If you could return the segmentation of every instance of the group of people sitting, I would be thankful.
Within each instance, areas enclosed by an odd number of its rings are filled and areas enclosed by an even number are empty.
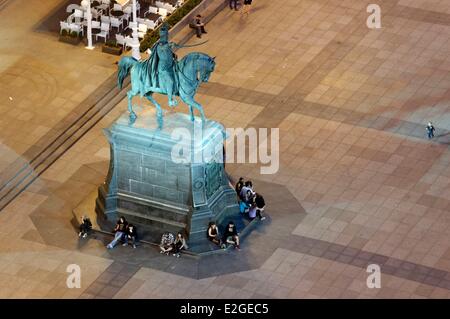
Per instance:
[[[239,201],[239,208],[241,213],[248,213],[249,218],[253,220],[257,217],[262,221],[266,219],[262,214],[265,208],[265,202],[262,195],[253,191],[253,186],[251,181],[246,181],[241,177],[237,183],[235,188]],[[222,236],[220,235],[218,227],[215,222],[210,222],[207,231],[207,237],[210,241],[224,249],[229,245],[233,245],[235,249],[240,250],[239,237],[234,221],[230,221],[226,227]],[[120,217],[115,227],[114,231],[115,235],[113,240],[107,246],[108,250],[114,248],[119,242],[123,242],[123,246],[127,246],[130,242],[135,249],[138,238],[137,229],[133,224],[129,224],[124,217]],[[171,232],[166,232],[161,236],[160,248],[160,252],[168,255],[173,254],[173,256],[180,257],[181,250],[188,249],[185,237],[180,231],[175,237]],[[92,226],[90,219],[82,215],[80,227],[79,237],[86,238]]]
[[[253,219],[257,217],[262,221],[266,219],[262,214],[265,208],[265,203],[264,199],[262,195],[253,191],[253,186],[251,181],[244,182],[243,176],[242,178],[241,176],[235,187],[236,192],[239,200],[239,208],[241,213],[248,213],[250,219],[254,220]]]
[[[166,232],[162,235],[160,245],[159,244],[160,249],[160,253],[163,254],[169,255],[172,253],[176,258],[180,257],[181,250],[188,249],[188,246],[184,237],[182,233],[178,232],[176,238],[172,233],[168,232]]]
[[[123,246],[127,246],[131,242],[133,248],[137,248],[136,244],[138,239],[137,231],[136,227],[132,224],[126,221],[125,217],[120,217],[115,226],[114,231],[115,235],[113,240],[106,246],[109,249],[113,249],[119,242],[123,242]]]
[[[223,249],[226,249],[229,244],[235,247],[235,249],[240,250],[239,237],[236,227],[233,221],[230,221],[226,227],[224,233],[222,237],[220,235],[219,230],[215,222],[210,222],[207,231],[207,237],[210,241],[219,246]]]

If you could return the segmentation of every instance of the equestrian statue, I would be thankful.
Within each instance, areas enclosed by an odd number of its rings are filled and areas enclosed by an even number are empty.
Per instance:
[[[179,96],[184,103],[188,105],[190,112],[191,121],[194,121],[194,107],[200,112],[202,120],[205,120],[205,116],[202,106],[193,99],[201,82],[208,82],[211,72],[213,72],[215,67],[215,63],[214,59],[206,54],[198,52],[193,52],[188,54],[178,61],[173,49],[184,47],[176,43],[169,41],[169,36],[167,24],[164,24],[160,29],[160,40],[152,47],[150,57],[142,62],[138,61],[132,57],[124,57],[119,61],[118,84],[119,89],[122,89],[123,81],[131,73],[131,89],[127,92],[129,117],[132,123],[136,120],[137,116],[133,109],[132,102],[132,98],[138,94],[142,97],[146,97],[156,107],[158,120],[162,123],[162,111],[161,107],[152,96],[153,93],[158,93],[168,95],[168,104],[173,109],[178,103],[175,97]]]

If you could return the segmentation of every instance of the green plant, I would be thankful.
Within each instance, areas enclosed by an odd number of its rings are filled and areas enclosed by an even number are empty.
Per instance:
[[[73,31],[70,33],[70,37],[75,38],[77,38],[79,35],[79,33],[75,31]]]
[[[184,5],[176,10],[167,18],[165,22],[169,25],[169,28],[171,28],[179,22],[185,16],[200,3],[204,0],[187,0]],[[143,52],[152,47],[154,43],[158,42],[159,36],[159,32],[160,26],[154,30],[149,30],[145,35],[143,39],[140,44],[140,51]]]
[[[65,29],[64,28],[61,32],[61,36],[65,36],[63,37],[68,36],[68,31]]]
[[[105,42],[105,46],[116,48],[114,47],[120,47],[117,44],[116,40],[112,39],[110,39]]]

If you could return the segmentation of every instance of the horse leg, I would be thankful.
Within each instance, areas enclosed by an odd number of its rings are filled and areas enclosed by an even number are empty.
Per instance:
[[[194,115],[194,111],[192,105],[189,104],[188,106],[189,106],[190,115],[191,121],[194,121],[195,120]]]
[[[162,118],[162,111],[161,107],[153,97],[153,95],[152,97],[153,92],[150,92],[145,95],[145,97],[153,104],[154,104],[157,110],[157,115],[158,119]]]
[[[172,108],[178,105],[178,102],[174,96],[174,82],[171,76],[169,75],[167,75],[165,79],[164,87],[168,97],[168,103],[171,108]]]
[[[195,121],[194,114],[193,106],[192,106],[191,102],[188,97],[183,94],[180,94],[180,97],[183,102],[189,107],[190,115],[190,119],[193,123]]]
[[[206,118],[204,113],[203,108],[200,104],[193,99],[193,96],[185,96],[184,95],[183,100],[190,108],[191,112],[191,120],[194,121],[194,119],[192,107],[194,107],[199,111],[201,116],[202,122],[204,122]]]
[[[132,104],[132,99],[136,94],[132,89],[127,92],[128,102],[128,109],[130,116],[129,114],[130,120],[130,122],[134,123],[137,117],[136,113],[133,111]]]

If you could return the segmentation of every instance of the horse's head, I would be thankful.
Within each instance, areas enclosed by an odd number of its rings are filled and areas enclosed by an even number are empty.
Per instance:
[[[211,74],[214,70],[215,66],[215,58],[213,58],[204,53],[194,52],[188,54],[180,60],[179,64],[181,76],[181,80],[187,79],[189,84],[194,86],[194,82],[198,82],[195,85],[199,86],[199,82],[208,82]]]
[[[212,58],[205,54],[204,56],[203,54],[201,60],[200,58],[199,71],[199,80],[203,82],[208,82],[211,74],[214,70],[215,66],[215,58],[216,57]]]

